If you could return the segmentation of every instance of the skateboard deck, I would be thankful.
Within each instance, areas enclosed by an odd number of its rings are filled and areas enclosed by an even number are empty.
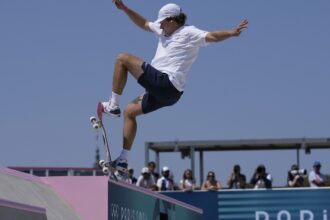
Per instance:
[[[103,123],[103,109],[102,104],[103,103],[99,102],[97,108],[97,113],[98,121],[93,115],[90,119],[90,123],[91,122],[94,129],[100,129],[101,131],[102,136],[103,144],[105,148],[106,158],[106,160],[100,160],[99,163],[100,167],[101,167],[104,174],[108,175],[117,181],[118,181],[118,176],[121,178],[126,178],[127,174],[127,173],[118,170],[112,166],[112,162],[113,162],[111,155],[110,148],[107,136],[106,130]]]
[[[97,108],[97,113],[98,121],[95,116],[90,117],[90,122],[91,122],[94,129],[97,129],[97,133],[98,132],[100,128],[102,136],[102,137],[104,148],[105,148],[106,160],[101,160],[100,159],[99,164],[102,169],[102,172],[106,175],[107,175],[111,178],[115,179],[117,181],[119,180],[115,174],[116,170],[111,166],[112,160],[106,131],[102,121],[103,117],[102,105],[101,102],[99,102]]]

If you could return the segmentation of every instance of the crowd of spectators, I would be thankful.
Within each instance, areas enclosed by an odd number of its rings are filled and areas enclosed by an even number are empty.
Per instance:
[[[196,182],[194,178],[192,170],[188,169],[185,170],[178,184],[174,180],[170,168],[167,166],[162,167],[160,175],[156,171],[156,166],[155,162],[149,162],[147,167],[143,167],[138,178],[134,178],[134,171],[132,168],[128,168],[128,176],[127,183],[134,184],[141,187],[155,191],[168,191],[179,190],[189,192],[196,190],[211,191],[216,191],[224,188],[231,189],[244,189],[249,188],[258,189],[260,188],[271,189],[273,180],[271,174],[266,171],[266,167],[262,164],[257,166],[249,182],[247,180],[245,175],[241,172],[241,168],[239,164],[234,165],[227,181],[227,186],[222,186],[219,180],[217,179],[214,171],[208,171],[206,178],[200,187],[196,187]],[[287,182],[287,187],[305,187],[309,186],[314,188],[317,187],[330,186],[325,175],[321,171],[321,164],[318,160],[313,163],[313,170],[308,174],[306,169],[300,169],[296,164],[292,165],[290,170],[288,171]]]

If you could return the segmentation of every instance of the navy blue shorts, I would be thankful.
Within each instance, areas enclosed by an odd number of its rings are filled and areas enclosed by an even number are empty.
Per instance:
[[[138,83],[146,89],[146,92],[143,97],[142,102],[142,112],[145,114],[166,106],[170,106],[176,103],[180,98],[183,93],[177,90],[173,85],[169,79],[168,74],[160,72],[149,64],[145,62],[141,65],[144,72],[138,79]]]

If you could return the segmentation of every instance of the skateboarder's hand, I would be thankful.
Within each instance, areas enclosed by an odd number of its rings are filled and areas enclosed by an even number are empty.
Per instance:
[[[232,35],[235,36],[239,36],[241,33],[243,29],[248,27],[248,21],[249,20],[245,19],[233,30]]]
[[[125,10],[123,9],[127,8],[124,4],[122,0],[112,0],[113,3],[115,3],[116,7],[121,10]]]

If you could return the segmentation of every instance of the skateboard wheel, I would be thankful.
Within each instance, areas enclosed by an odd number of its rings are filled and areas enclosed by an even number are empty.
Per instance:
[[[102,170],[104,174],[109,174],[109,168],[105,167],[104,166]]]
[[[93,117],[90,117],[90,122],[92,123],[96,122],[96,120],[95,116],[91,116]]]
[[[100,160],[99,163],[99,164],[102,168],[103,166],[104,168],[105,162],[104,160]]]
[[[99,127],[98,123],[93,123],[93,127],[94,129],[98,129]]]

